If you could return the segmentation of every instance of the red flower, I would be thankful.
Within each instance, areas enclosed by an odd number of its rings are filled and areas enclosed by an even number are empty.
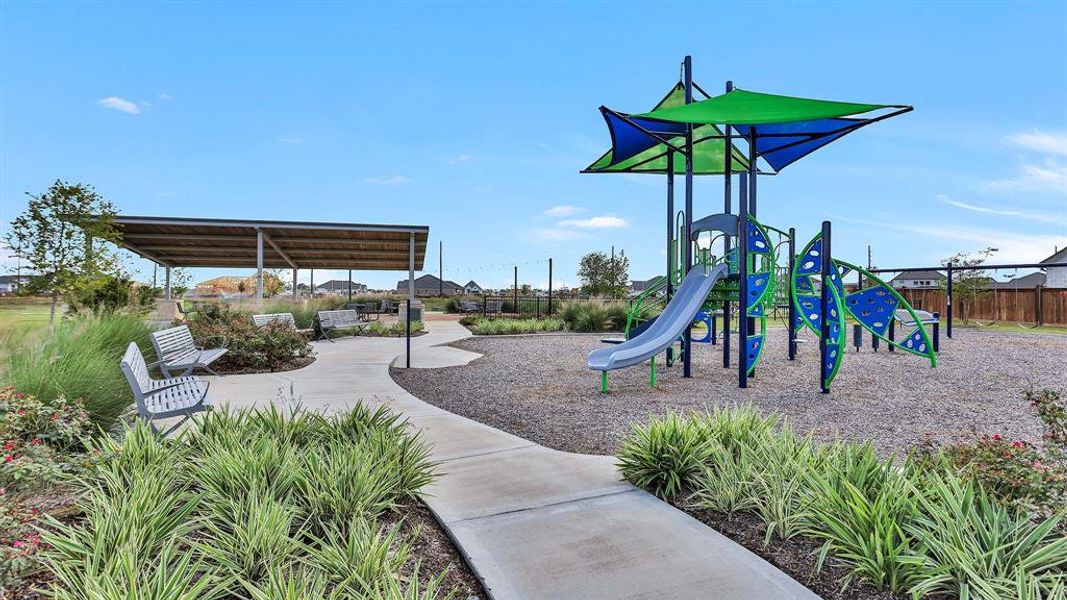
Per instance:
[[[15,413],[19,416],[23,416],[26,414],[24,409],[20,409]]]
[[[15,456],[16,455],[10,454],[9,454],[5,456],[4,461],[6,463],[12,462],[14,460]]]
[[[1000,434],[993,434],[992,439],[995,441],[1000,441],[1002,438]]]
[[[1012,444],[1013,448],[1022,448],[1024,444],[1021,441],[1017,440],[1012,442]]]
[[[24,544],[21,540],[16,540],[12,545],[12,547],[17,548],[21,548],[25,545]]]
[[[11,450],[15,448],[15,443],[11,441],[7,441],[3,446],[3,450]]]
[[[41,438],[37,437],[31,441],[31,445],[40,445],[42,442]]]

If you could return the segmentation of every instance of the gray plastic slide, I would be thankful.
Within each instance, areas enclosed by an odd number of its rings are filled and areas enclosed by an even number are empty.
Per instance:
[[[711,267],[705,274],[705,267],[701,265],[694,265],[663,312],[650,327],[639,335],[620,344],[605,348],[595,350],[588,355],[588,365],[591,370],[607,371],[639,364],[663,351],[672,344],[692,321],[701,308],[707,295],[716,282],[727,275],[727,265],[722,264]]]

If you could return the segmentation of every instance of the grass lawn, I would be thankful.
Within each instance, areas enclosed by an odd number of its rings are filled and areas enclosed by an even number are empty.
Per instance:
[[[33,329],[47,325],[49,316],[49,303],[47,298],[0,298],[0,332],[18,329]]]

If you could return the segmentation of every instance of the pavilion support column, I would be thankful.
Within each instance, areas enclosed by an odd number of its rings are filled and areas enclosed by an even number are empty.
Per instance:
[[[261,303],[263,299],[264,275],[263,269],[264,263],[264,235],[262,230],[257,229],[257,285],[256,296],[257,302]]]
[[[171,270],[171,266],[167,265],[165,267],[165,274],[164,297],[167,300],[172,300]]]
[[[298,269],[294,267],[292,270],[292,295],[294,299],[298,299]]]
[[[348,302],[351,303],[352,299],[352,270],[349,268],[348,273],[347,288]]]

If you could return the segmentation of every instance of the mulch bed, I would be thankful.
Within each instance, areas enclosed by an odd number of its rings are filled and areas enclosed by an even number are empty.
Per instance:
[[[289,362],[271,369],[266,369],[259,367],[227,368],[215,368],[221,375],[244,374],[271,373],[285,372],[300,369],[309,366],[317,359],[312,355],[304,357],[298,357],[293,359]]]

